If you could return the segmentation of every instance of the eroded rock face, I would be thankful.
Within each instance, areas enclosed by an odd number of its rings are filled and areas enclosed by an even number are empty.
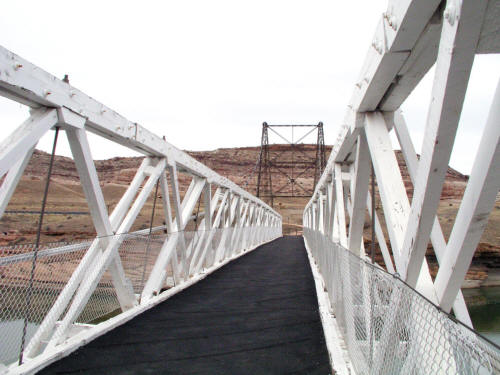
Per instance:
[[[243,187],[251,193],[255,194],[257,179],[257,162],[261,147],[245,147],[243,148],[228,148],[209,151],[186,151],[193,157],[220,174],[228,178]],[[139,157],[116,157],[111,159],[94,161],[101,183],[109,183],[127,185],[131,182],[143,158]],[[448,168],[441,199],[461,199],[467,183],[468,177],[453,169]],[[79,183],[79,178],[73,160],[67,157],[56,156],[52,175],[52,179],[64,183]],[[43,151],[35,150],[32,159],[26,168],[24,176],[32,179],[44,180],[49,162],[49,155]],[[271,158],[279,156],[279,160],[290,163],[282,167],[291,177],[292,152],[289,145],[270,145]],[[306,160],[305,155],[314,158],[316,150],[316,145],[296,145],[293,162],[298,162]],[[408,195],[411,200],[413,193],[413,186],[409,177],[402,153],[397,150],[396,155]],[[313,184],[313,170],[300,174],[304,168],[295,167],[294,176],[299,175],[305,188],[311,189]],[[284,174],[276,173],[272,177],[273,185],[280,186],[288,181]],[[328,155],[332,146],[326,146],[326,151]]]
[[[226,148],[209,151],[187,151],[190,155],[220,174],[228,178],[251,193],[256,195],[257,173],[257,162],[260,152],[260,147],[244,147],[242,148]],[[491,216],[489,225],[475,254],[471,268],[467,276],[469,286],[500,284],[500,247],[494,244],[498,243],[500,218],[496,219],[496,208]],[[63,211],[88,210],[79,182],[79,178],[72,158],[56,156],[52,180],[57,183],[52,185],[49,194],[49,207]],[[143,158],[139,157],[116,157],[111,159],[94,161],[109,210],[110,212],[132,180]],[[22,180],[8,209],[39,209],[40,197],[49,162],[49,154],[36,150],[26,170]],[[270,158],[278,158],[286,164],[280,167],[289,175],[299,176],[298,180],[306,190],[313,189],[314,169],[302,173],[297,163],[315,157],[316,145],[296,145],[292,156],[291,145],[269,145]],[[468,177],[449,167],[441,196],[440,219],[446,237],[448,236],[467,183]],[[71,240],[93,237],[94,233],[89,217],[69,215],[64,222],[49,222],[44,228],[44,241]],[[29,242],[34,238],[36,231],[36,215],[17,217],[13,215],[5,215],[0,222],[0,246],[23,241]],[[275,200],[275,209],[281,213],[285,222],[291,224],[284,227],[285,233],[293,234],[301,232],[302,209],[308,198],[284,198]],[[401,152],[396,150],[396,155],[407,192],[411,201],[413,193],[413,187]],[[286,185],[288,177],[282,173],[275,173],[272,177],[274,186]],[[431,246],[427,254],[432,274],[438,269]],[[181,193],[185,191],[190,181],[189,176],[181,173],[179,177]],[[369,222],[365,227],[365,244],[369,249]],[[145,213],[141,223],[139,227],[147,227],[149,218]],[[377,250],[377,261],[382,262],[381,255]],[[326,146],[327,157],[331,150],[331,146]],[[29,206],[29,201],[35,201],[33,207]],[[496,204],[500,213],[500,203]]]

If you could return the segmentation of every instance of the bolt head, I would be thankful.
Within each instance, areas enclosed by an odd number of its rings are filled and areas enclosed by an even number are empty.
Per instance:
[[[390,26],[395,30],[397,29],[397,19],[394,15],[390,17],[389,22]]]
[[[456,15],[456,10],[454,5],[450,4],[445,10],[444,13],[444,17],[449,23],[449,24],[453,26],[455,21]]]

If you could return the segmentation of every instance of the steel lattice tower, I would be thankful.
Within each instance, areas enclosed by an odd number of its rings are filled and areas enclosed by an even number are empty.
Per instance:
[[[258,163],[257,188],[257,196],[266,201],[273,207],[275,197],[311,197],[314,191],[315,186],[325,167],[326,163],[323,125],[322,121],[315,125],[270,125],[264,122],[262,126],[261,146]],[[278,132],[278,128],[292,128],[292,135],[294,128],[312,128],[294,143],[293,136],[291,141]],[[308,145],[298,143],[314,131],[317,131],[317,139],[315,147],[315,155],[313,156],[305,149]],[[273,132],[287,143],[275,145],[271,156],[269,140],[269,131]],[[273,183],[273,178],[276,174],[280,174],[286,177],[286,183],[281,185]],[[308,178],[313,179],[312,187],[304,185],[303,181]]]

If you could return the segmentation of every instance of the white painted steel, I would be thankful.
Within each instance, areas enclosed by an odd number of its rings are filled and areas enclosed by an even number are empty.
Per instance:
[[[0,144],[0,176],[2,176],[11,169],[12,166],[26,155],[27,151],[33,148],[37,144],[39,139],[50,129],[57,124],[58,120],[57,111],[53,109],[44,109],[36,109],[27,120],[22,124]]]
[[[128,311],[142,312],[172,294],[169,283],[173,280],[176,290],[180,290],[248,250],[281,236],[281,216],[260,200],[139,125],[130,121],[73,87],[0,46],[0,95],[32,107],[31,116],[0,145],[0,177],[7,174],[0,189],[0,218],[9,201],[38,140],[56,125],[66,132],[97,236],[95,240],[84,246],[70,246],[40,251],[40,259],[63,259],[77,253],[82,256],[49,308],[39,312],[36,332],[28,334],[23,366],[12,364],[8,369],[16,373],[46,366],[53,359],[69,353],[68,345],[73,348],[85,343],[74,340],[82,331],[93,332],[90,337],[94,338],[106,331],[107,322],[83,327],[76,322],[98,301],[93,297],[110,276],[111,293],[103,303],[114,298],[113,305],[99,307],[103,312],[89,315],[95,318],[119,308],[121,312],[114,318],[115,324],[121,324],[130,318]],[[92,157],[87,135],[89,131],[146,155],[129,186],[112,213],[108,214]],[[163,200],[163,213],[167,234],[128,233],[158,181]],[[35,252],[2,259],[0,267],[15,267],[20,262],[30,262]],[[143,258],[130,263],[126,246],[143,246]],[[182,200],[179,185],[179,173],[191,176],[191,183]],[[142,283],[137,281],[136,266],[144,264]],[[196,231],[186,229],[195,220],[202,220],[201,225],[193,224]],[[196,207],[201,201],[205,207],[199,213]],[[146,252],[153,246],[157,252],[151,255]]]
[[[486,0],[468,1],[449,1],[448,12],[452,6],[456,20],[452,22],[444,22],[440,39],[431,103],[429,108],[422,149],[422,154],[419,161],[417,176],[415,182],[412,203],[403,245],[401,252],[403,256],[403,268],[399,271],[402,276],[410,285],[415,286],[420,273],[421,265],[424,259],[432,228],[439,203],[441,192],[448,166],[467,86],[487,2]]]
[[[26,167],[29,162],[34,151],[36,145],[35,145],[28,150],[23,157],[16,162],[14,164],[10,169],[5,178],[0,188],[0,217],[2,217],[9,202],[11,198],[14,193],[18,183],[22,176]]]
[[[463,202],[457,215],[453,229],[450,235],[449,241],[443,255],[442,264],[436,278],[436,286],[439,300],[441,305],[444,309],[449,310],[459,289],[460,282],[463,280],[471,262],[476,247],[486,226],[489,214],[494,207],[497,195],[500,188],[500,84],[499,81],[488,119],[479,148],[481,152],[477,156],[472,169],[468,184],[463,197]]]
[[[460,288],[499,189],[497,152],[498,136],[498,97],[497,93],[469,183],[448,243],[444,239],[436,213],[472,64],[476,53],[500,53],[500,0],[450,0],[446,1],[390,0],[387,12],[381,17],[328,163],[304,212],[303,220],[310,259],[316,261],[324,286],[331,289],[328,302],[344,322],[348,342],[357,339],[361,342],[348,345],[354,367],[361,372],[381,373],[387,366],[386,360],[398,350],[409,349],[408,354],[396,367],[400,373],[412,372],[418,367],[415,359],[430,355],[439,359],[455,346],[446,316],[432,313],[425,320],[406,305],[408,287],[395,288],[387,297],[373,292],[373,279],[362,273],[364,254],[363,229],[366,214],[375,215],[375,229],[386,267],[448,313],[452,307],[458,319],[472,326]],[[242,251],[281,235],[281,217],[264,203],[136,123],[130,121],[73,87],[0,46],[0,95],[30,106],[32,110],[31,117],[0,145],[0,176],[7,175],[0,190],[0,214],[4,211],[33,149],[42,135],[57,125],[66,131],[98,236],[90,245],[51,308],[46,313],[26,349],[26,365],[9,368],[16,372],[41,368],[59,356],[66,354],[90,338],[94,338],[170,295],[168,273],[179,290],[211,271],[239,255]],[[163,197],[163,210],[168,234],[163,238],[145,284],[132,291],[120,253],[126,235],[158,179]],[[111,215],[106,211],[86,136],[87,130],[138,151],[146,156],[131,184]],[[421,157],[419,162],[398,108],[436,62],[436,71]],[[111,323],[82,328],[74,325],[108,270],[122,311]],[[390,132],[395,129],[415,190],[410,204],[390,139]],[[375,170],[384,222],[372,211],[367,188],[370,161]],[[438,332],[444,332],[440,341],[426,346],[415,344],[425,325],[430,325]],[[440,264],[436,281],[432,281],[424,255],[430,240]],[[450,371],[458,371],[465,356],[476,352],[456,351],[448,360]],[[178,173],[187,173],[193,180],[181,202]],[[192,237],[185,230],[192,220],[204,216]],[[365,309],[342,315],[339,304],[350,306],[356,304]],[[480,343],[485,351],[497,352],[473,335],[463,334],[474,344]],[[363,350],[372,366],[370,370],[353,354]],[[193,216],[193,211],[200,198],[204,203],[204,214]],[[498,370],[498,364],[485,363],[486,373]],[[48,257],[70,253],[59,249],[43,255]],[[342,255],[343,247],[360,256]],[[342,259],[352,259],[342,268],[337,265]],[[0,266],[8,266],[19,260],[10,259]],[[377,265],[370,269],[370,275],[377,275]],[[369,340],[359,340],[359,329]],[[468,364],[477,363],[478,358],[468,358]],[[389,321],[386,314],[389,309],[394,310]],[[390,243],[385,243],[384,226]],[[218,190],[211,195],[212,185]],[[338,278],[342,269],[346,276]],[[322,318],[327,316],[323,305]]]
[[[417,155],[410,137],[403,117],[401,111],[396,111],[393,116],[394,128],[400,144],[402,145],[401,150],[406,163],[409,175],[413,183],[416,177],[417,166],[418,162]],[[445,252],[446,242],[437,216],[436,215],[431,233],[431,240],[436,256],[437,261],[441,264]],[[453,307],[454,312],[457,318],[465,324],[472,328],[472,324],[461,290],[459,290],[456,297]]]
[[[305,244],[314,279],[319,308],[319,312],[324,331],[325,339],[330,359],[330,364],[335,373],[341,375],[354,375],[355,372],[349,357],[345,343],[342,337],[341,331],[334,312],[332,311],[330,297],[328,293],[328,289],[324,279],[322,278],[320,269],[316,263],[307,241]]]
[[[349,369],[347,373],[366,374],[494,374],[500,373],[500,350],[468,327],[452,319],[444,312],[404,283],[378,266],[360,258],[351,251],[333,242],[319,231],[305,227],[304,237],[316,283],[321,285],[317,288],[320,312],[331,356],[334,360],[333,368],[340,373],[346,373],[345,366]],[[390,334],[385,335],[384,330],[389,322],[392,328]]]
[[[84,345],[115,328],[164,301],[172,296],[202,280],[210,274],[233,260],[245,255],[260,246],[262,244],[254,242],[254,245],[249,245],[238,254],[219,263],[208,265],[203,272],[198,273],[184,282],[173,287],[146,301],[99,324],[78,325],[84,329],[76,331],[61,344],[27,361],[21,366],[13,365],[8,368],[8,373],[17,374],[31,374],[40,370],[59,359],[68,355]],[[281,228],[276,227],[272,228],[266,228],[267,233],[265,237],[270,238],[269,242],[276,237]]]
[[[473,327],[460,289],[500,188],[497,154],[499,93],[495,94],[489,117],[460,209],[447,243],[436,215],[474,58],[477,53],[500,53],[500,0],[450,0],[446,1],[390,0],[387,10],[380,20],[326,167],[303,214],[304,233],[314,261],[318,263],[325,285],[334,277],[335,267],[330,243],[347,249],[366,260],[362,228],[371,225],[365,222],[365,216],[375,215],[375,233],[381,249],[381,267],[400,278],[446,312],[453,310],[455,317],[467,326]],[[346,318],[344,335],[350,336],[356,326],[369,336],[379,329],[377,339],[363,344],[371,363],[369,369],[356,362],[354,351],[348,350],[357,372],[383,374],[391,355],[410,343],[402,339],[394,340],[405,326],[411,338],[422,334],[422,318],[405,305],[405,297],[398,288],[387,296],[389,303],[387,307],[395,312],[391,319],[373,320],[380,304]],[[422,153],[418,159],[400,107],[433,65],[436,66],[427,120],[423,125],[424,135]],[[420,358],[433,351],[438,359],[456,344],[445,334],[448,323],[441,319],[431,323],[436,331],[444,334],[435,338],[441,342],[426,346],[411,346],[411,355],[396,367],[398,373],[413,373]],[[329,299],[335,312],[337,303],[356,304],[366,307],[372,304],[366,294],[356,295],[358,286],[348,282],[359,276],[349,266],[344,272],[345,288],[342,296],[334,295]],[[392,130],[396,135],[414,189],[409,200],[391,139]],[[374,168],[378,196],[376,213],[371,212],[371,197],[366,195],[371,162]],[[439,267],[433,283],[425,255],[431,242]],[[449,372],[461,371],[462,362],[458,355],[449,359]],[[359,279],[365,290],[370,290],[371,279]],[[492,346],[489,350],[498,354],[498,349]],[[378,329],[367,322],[378,323]]]
[[[368,147],[365,134],[361,133],[358,137],[357,145],[356,158],[353,174],[351,181],[353,187],[351,196],[352,206],[350,217],[349,233],[348,238],[348,246],[350,250],[357,254],[361,254],[362,240],[362,236],[365,219],[365,215],[366,197],[368,193],[368,188],[370,172],[370,163]]]

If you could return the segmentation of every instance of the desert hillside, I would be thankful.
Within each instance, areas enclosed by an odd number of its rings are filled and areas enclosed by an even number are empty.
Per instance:
[[[43,242],[68,241],[90,238],[95,235],[74,163],[69,157],[56,156],[48,198],[47,209],[49,213],[44,220],[42,238]],[[8,207],[7,212],[0,221],[0,245],[4,246],[34,242],[38,218],[36,212],[40,210],[46,173],[49,161],[49,154],[36,150]],[[220,174],[230,179],[255,195],[257,178],[256,165],[260,150],[259,146],[188,153]],[[468,275],[467,286],[500,284],[500,233],[500,201],[492,214]],[[95,161],[109,213],[113,209],[125,191],[143,158],[137,157],[118,157],[106,160]],[[439,213],[445,236],[449,235],[468,177],[449,167],[441,199]],[[309,199],[305,198],[276,198],[273,207],[283,215],[285,234],[301,234],[302,209]],[[153,201],[151,196],[135,223],[134,230],[148,228],[150,224]],[[282,159],[289,160],[292,154],[288,145],[270,145],[271,156],[279,154]],[[397,156],[408,193],[411,199],[413,189],[402,155],[397,151]],[[313,170],[300,175],[300,183],[307,188],[313,188]],[[315,156],[315,145],[299,145],[299,154]],[[286,175],[277,173],[273,177],[273,184],[285,184],[287,180]],[[180,173],[181,197],[189,182],[189,177]],[[157,209],[153,225],[163,225],[162,211]],[[370,231],[368,219],[365,230],[365,244],[369,247]],[[432,268],[436,269],[436,262],[430,249],[427,257]],[[378,202],[377,207],[383,221],[383,215]],[[332,148],[327,145],[327,156]]]

